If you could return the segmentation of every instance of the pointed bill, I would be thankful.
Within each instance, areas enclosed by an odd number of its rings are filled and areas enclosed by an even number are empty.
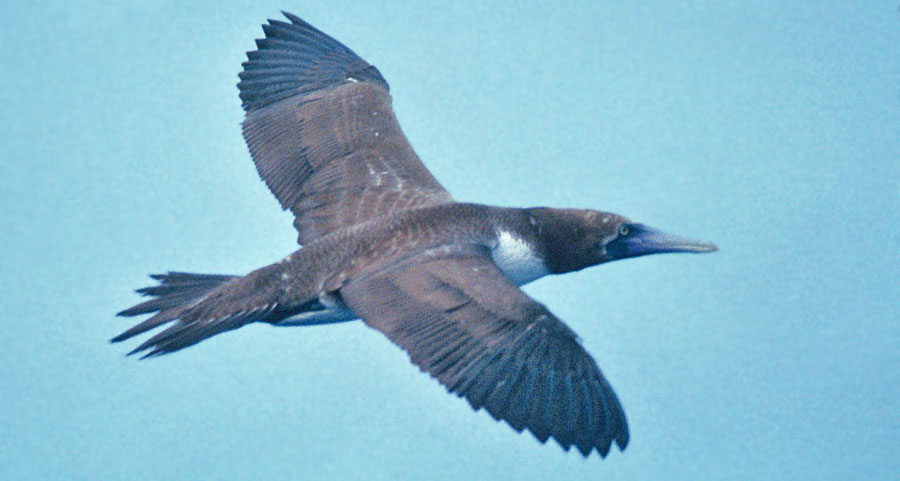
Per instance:
[[[645,225],[637,224],[628,224],[628,233],[619,237],[607,245],[607,254],[616,259],[663,253],[702,253],[718,251],[718,247],[711,242],[692,239],[667,233]]]

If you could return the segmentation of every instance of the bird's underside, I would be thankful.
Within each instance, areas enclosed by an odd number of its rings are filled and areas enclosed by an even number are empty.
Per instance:
[[[543,442],[552,436],[566,449],[574,445],[586,456],[593,448],[605,456],[614,440],[623,448],[628,441],[627,426],[620,403],[590,355],[581,346],[576,335],[541,304],[528,297],[493,261],[491,230],[486,226],[463,236],[458,226],[475,217],[492,220],[489,210],[501,215],[507,210],[465,203],[412,210],[392,217],[392,222],[375,222],[335,232],[326,239],[315,239],[285,259],[241,277],[176,273],[154,276],[161,284],[138,291],[154,298],[119,314],[128,316],[155,313],[148,319],[112,340],[121,341],[166,323],[171,325],[132,350],[148,357],[177,351],[214,335],[254,322],[309,325],[360,318],[406,350],[413,362],[455,394],[466,398],[475,409],[485,408],[495,418],[504,420],[517,430],[528,429]],[[446,219],[424,238],[411,235],[425,217]],[[345,237],[338,244],[331,244],[332,237]]]
[[[300,249],[284,259],[243,276],[210,275],[175,272],[152,276],[160,283],[137,291],[150,299],[118,314],[152,316],[113,339],[116,343],[159,327],[166,326],[131,352],[152,356],[174,352],[223,332],[256,322],[284,325],[310,325],[358,318],[405,350],[413,362],[455,394],[519,430],[528,429],[542,442],[551,437],[567,450],[574,445],[586,457],[593,449],[605,457],[614,441],[623,450],[628,442],[628,427],[620,403],[594,361],[571,330],[543,305],[519,290],[519,285],[545,274],[567,272],[610,260],[657,252],[700,252],[715,249],[706,244],[691,244],[611,214],[580,210],[512,209],[457,203],[422,164],[403,134],[392,109],[388,85],[378,70],[340,43],[287,12],[288,23],[271,19],[243,67],[238,86],[246,115],[242,131],[260,176],[284,208],[294,214]]]

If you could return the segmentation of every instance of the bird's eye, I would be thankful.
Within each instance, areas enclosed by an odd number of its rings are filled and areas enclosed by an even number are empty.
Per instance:
[[[622,226],[621,224],[618,230],[620,236],[626,236],[630,233],[629,228],[627,225],[623,224]]]

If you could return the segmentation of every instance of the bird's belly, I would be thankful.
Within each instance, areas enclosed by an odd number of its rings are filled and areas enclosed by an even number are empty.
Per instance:
[[[519,286],[526,284],[546,275],[549,273],[545,262],[532,248],[528,243],[511,233],[502,230],[498,235],[497,242],[491,251],[492,258],[497,265],[504,273],[508,277]]]
[[[288,327],[295,326],[307,326],[336,323],[352,321],[357,319],[356,315],[348,309],[336,307],[299,313],[275,323],[276,326]]]

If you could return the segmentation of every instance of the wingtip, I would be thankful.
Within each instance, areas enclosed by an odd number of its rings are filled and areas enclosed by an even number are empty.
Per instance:
[[[147,350],[154,346],[150,345],[145,345],[143,344],[127,353],[127,356],[130,357],[138,354],[143,353],[138,359],[143,360],[154,357],[158,357],[166,352],[161,350],[158,348]]]
[[[609,439],[604,441],[601,445],[596,446],[596,450],[603,460],[607,457],[611,449],[612,439]]]
[[[281,10],[282,15],[283,15],[294,24],[304,24],[307,22],[305,22],[297,16],[291,13],[284,10]]]
[[[581,456],[585,459],[589,457],[593,449],[593,446],[589,445],[580,445],[576,444],[576,448]]]
[[[132,317],[141,313],[135,312],[133,311],[135,311],[134,307],[117,312],[116,315],[118,317]]]
[[[157,350],[153,350],[139,357],[139,360],[145,360],[162,356],[165,352]]]

